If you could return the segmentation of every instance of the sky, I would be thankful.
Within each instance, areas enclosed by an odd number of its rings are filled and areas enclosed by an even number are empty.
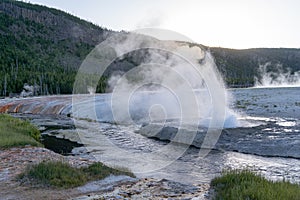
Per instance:
[[[30,0],[31,3],[45,5],[51,7],[57,8],[106,28],[119,31],[121,30],[130,31],[142,28],[159,28],[166,29],[177,32],[184,35],[194,41],[201,44],[213,47],[222,47],[238,49],[255,48],[277,48],[281,47],[290,48],[300,48],[300,27],[299,23],[300,19],[300,0],[83,0]]]

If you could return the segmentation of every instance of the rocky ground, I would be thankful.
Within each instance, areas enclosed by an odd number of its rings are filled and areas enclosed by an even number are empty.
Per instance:
[[[44,148],[34,147],[27,147],[23,148],[13,148],[5,150],[0,150],[0,200],[35,199],[72,199],[81,200],[104,199],[209,199],[209,192],[210,194],[209,184],[191,185],[186,185],[164,179],[160,180],[149,178],[136,179],[125,176],[110,176],[103,180],[91,182],[83,186],[70,189],[58,189],[33,185],[25,181],[19,181],[16,177],[24,171],[29,166],[44,161],[54,160],[57,161],[61,160],[67,162],[76,167],[86,166],[92,163],[94,161],[71,156],[63,156]]]

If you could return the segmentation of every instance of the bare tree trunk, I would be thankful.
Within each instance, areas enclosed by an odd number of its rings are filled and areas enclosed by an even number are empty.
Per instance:
[[[44,84],[44,93],[45,95],[49,95],[48,86],[47,84]]]
[[[4,97],[6,97],[7,83],[7,77],[5,73],[4,87]]]
[[[14,75],[14,66],[11,62],[11,77],[15,76]]]
[[[43,84],[42,75],[39,76],[40,86],[40,95],[43,95]]]
[[[34,80],[33,92],[33,96],[37,96],[37,86],[35,78]]]
[[[18,70],[19,65],[18,64],[18,58],[16,58],[16,68],[15,75],[14,79],[17,80]]]

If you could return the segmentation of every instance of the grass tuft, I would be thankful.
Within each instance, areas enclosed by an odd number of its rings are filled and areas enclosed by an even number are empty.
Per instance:
[[[126,175],[131,177],[135,177],[134,174],[127,169],[119,168],[112,168],[105,165],[102,163],[98,162],[91,165],[86,168],[82,168],[83,172],[84,172],[89,175],[90,179],[92,179],[97,180],[102,179],[110,175],[110,174],[117,175]]]
[[[39,146],[43,146],[37,141],[40,141],[40,131],[34,126],[27,121],[18,119],[6,114],[0,114],[0,148],[18,147],[22,147],[26,145]]]
[[[254,173],[249,170],[234,170],[232,171],[224,172],[223,175],[212,180],[211,185],[214,189],[216,193],[215,195],[215,199],[220,200],[232,200],[236,199],[259,200],[275,200],[273,199],[282,200],[300,200],[300,185],[294,184],[284,181],[273,182],[266,179],[260,175]]]
[[[27,171],[25,176],[35,181],[46,185],[55,186],[63,188],[72,187],[77,186],[82,184],[82,182],[86,182],[87,180],[84,173],[80,170],[73,168],[69,165],[65,163],[61,162],[43,162],[39,164],[32,167]]]
[[[55,162],[43,162],[36,165],[30,167],[22,174],[20,176],[21,179],[27,178],[35,183],[41,184],[47,186],[51,186],[59,188],[70,188],[83,185],[89,181],[100,180],[110,175],[127,175],[133,177],[135,177],[133,173],[129,172],[123,172],[117,169],[110,168],[105,165],[101,163],[95,163],[87,167],[77,168],[71,167],[69,164],[61,162]]]

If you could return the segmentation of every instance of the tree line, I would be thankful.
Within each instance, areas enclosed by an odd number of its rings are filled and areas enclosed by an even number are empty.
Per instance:
[[[6,0],[0,0],[0,96],[9,96],[9,94],[20,93],[23,89],[25,83],[39,89],[35,92],[39,95],[64,94],[70,94],[74,92],[73,89],[77,72],[83,60],[94,47],[105,39],[108,35],[116,32],[97,26],[61,11],[43,6],[34,5],[18,1]],[[292,72],[300,71],[300,49],[286,49],[282,48],[274,49],[253,49],[239,50],[220,48],[212,48],[197,44],[193,44],[210,51],[215,58],[215,61],[219,70],[223,76],[226,83],[229,87],[244,87],[253,86],[255,77],[259,77],[259,66],[268,62],[274,65],[281,64],[283,68]],[[107,81],[110,74],[114,72],[122,72],[127,71],[143,62],[142,53],[135,52],[119,60],[114,62],[102,78],[83,75],[78,76],[76,82],[83,87],[77,89],[84,93],[90,92],[88,85],[96,85],[95,92],[105,92],[107,87]],[[126,34],[124,31],[119,34]],[[267,68],[272,70],[272,67]]]

